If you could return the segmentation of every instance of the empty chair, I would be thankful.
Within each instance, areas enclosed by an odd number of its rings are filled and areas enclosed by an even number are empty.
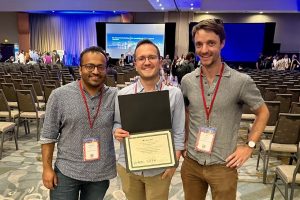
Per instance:
[[[292,102],[299,102],[300,101],[299,97],[300,95],[300,89],[295,89],[297,88],[294,89],[288,88],[287,91],[288,94],[292,94]]]
[[[296,184],[300,184],[300,151],[299,149],[297,154],[298,160],[296,164],[297,165],[280,165],[276,167],[275,172],[275,178],[273,184],[271,196],[271,200],[275,199],[274,198],[274,197],[275,192],[276,186],[280,192],[284,197],[285,200],[293,200],[294,194],[294,192]],[[285,191],[284,192],[280,189],[282,184],[283,182]],[[290,187],[290,197],[289,199],[288,192]],[[281,183],[277,182],[281,179]]]
[[[43,102],[39,102],[38,95],[37,97],[36,92],[33,84],[21,84],[22,91],[23,90],[31,90],[32,94],[32,95],[34,99],[35,104],[39,111],[40,110],[44,110],[45,108],[45,103]],[[43,98],[44,100],[44,97]]]
[[[273,134],[278,118],[280,110],[281,103],[279,102],[281,101],[265,101],[266,104],[268,108],[270,115],[268,121],[265,128],[263,132],[265,134]],[[249,127],[248,132],[250,132],[252,128],[253,124],[249,124]]]
[[[56,86],[51,84],[45,84],[43,85],[44,91],[45,104],[46,102],[47,104],[50,95],[53,90],[56,89]]]
[[[16,150],[18,150],[17,135],[16,137],[15,130],[15,123],[13,122],[0,122],[0,130],[1,138],[0,155],[0,159],[2,159],[2,155],[4,139],[6,137],[4,137],[6,133],[11,132],[13,133],[14,141],[15,139]]]
[[[15,89],[21,89],[21,85],[23,82],[23,80],[21,79],[12,79],[12,83],[14,84]]]
[[[265,88],[264,100],[267,101],[274,101],[276,97],[276,94],[280,93],[279,92],[279,88]]]
[[[20,112],[19,117],[20,119],[24,119],[25,121],[29,121],[29,119],[35,119],[37,122],[37,140],[39,140],[40,130],[40,125],[43,121],[45,114],[45,112],[43,111],[38,111],[38,110],[35,104],[33,95],[32,94],[31,90],[16,90],[17,98],[18,99],[19,111]],[[20,120],[18,120],[17,129],[17,136],[19,132]],[[28,131],[30,132],[29,128],[28,126]]]
[[[29,84],[33,84],[35,90],[36,96],[37,94],[37,99],[40,101],[44,101],[44,97],[42,88],[42,84],[41,84],[40,80],[36,79],[28,79],[28,82]]]
[[[17,108],[18,107],[16,94],[14,85],[12,84],[14,83],[1,83],[2,89],[8,102],[8,105],[13,108]]]
[[[256,116],[255,115],[251,110],[247,104],[243,104],[242,113],[241,120],[246,121],[254,121]]]
[[[280,101],[281,102],[280,107],[280,113],[287,113],[289,112],[292,100],[292,94],[276,94],[276,98],[275,99],[276,101]]]
[[[295,114],[300,114],[300,102],[292,102],[291,106],[290,113]]]
[[[269,162],[269,160],[271,153],[284,153],[290,156],[291,153],[295,153],[298,151],[298,147],[300,138],[299,136],[300,132],[300,114],[280,113],[278,121],[276,125],[275,130],[270,140],[264,139],[260,141],[258,158],[257,165],[256,169],[258,169],[260,158],[262,158],[263,162],[263,183],[266,183],[267,174]]]
[[[116,84],[115,79],[113,75],[107,75],[106,78],[106,84],[107,86],[116,87]]]
[[[19,112],[16,110],[11,110],[9,105],[8,104],[7,100],[4,94],[2,89],[0,89],[0,117],[3,118],[8,119],[8,121],[15,121],[16,117],[17,119],[19,115]]]

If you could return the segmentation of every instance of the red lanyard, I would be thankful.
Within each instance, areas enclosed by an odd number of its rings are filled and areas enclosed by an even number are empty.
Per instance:
[[[137,83],[135,83],[135,90],[134,91],[136,95],[137,92]],[[163,86],[163,83],[161,83],[159,91],[161,91]]]
[[[222,63],[222,66],[220,75],[215,89],[211,103],[209,108],[207,108],[206,98],[205,98],[203,82],[202,72],[202,68],[201,67],[200,76],[200,80],[201,92],[204,108],[206,115],[207,125],[209,125],[209,117],[212,110],[213,105],[216,97],[216,95],[218,91],[222,77],[224,69],[224,63]]]
[[[91,119],[89,108],[88,106],[86,97],[82,87],[82,83],[80,79],[79,84],[79,85],[82,97],[83,97],[84,103],[85,104],[88,116],[89,125],[92,130],[95,121],[99,113],[102,100],[102,91],[103,87],[101,88],[99,101],[96,113],[93,118],[93,122]]]

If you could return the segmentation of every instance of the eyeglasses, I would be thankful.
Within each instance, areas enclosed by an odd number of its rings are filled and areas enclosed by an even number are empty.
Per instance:
[[[147,58],[149,62],[155,62],[158,58],[158,56],[156,55],[149,55],[148,57],[142,56],[138,57],[134,60],[136,60],[136,62],[144,63],[146,60]]]
[[[85,67],[87,71],[91,72],[94,71],[95,68],[97,68],[97,70],[102,72],[106,70],[106,68],[103,64],[95,65],[90,63],[88,64],[82,65],[82,67]]]

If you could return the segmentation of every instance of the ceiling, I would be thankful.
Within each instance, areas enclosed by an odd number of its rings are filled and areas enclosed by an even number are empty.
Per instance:
[[[105,11],[128,12],[155,12],[178,11],[209,12],[222,12],[226,13],[233,12],[256,12],[260,11],[274,13],[299,13],[300,7],[300,0],[25,0],[27,1],[19,0],[0,0],[0,11],[11,12],[20,11],[27,12],[54,11]]]

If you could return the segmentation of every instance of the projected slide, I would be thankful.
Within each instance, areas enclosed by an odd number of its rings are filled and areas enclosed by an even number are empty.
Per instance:
[[[158,47],[162,56],[164,53],[164,35],[165,29],[164,24],[106,24],[106,51],[110,54],[112,58],[120,58],[121,53],[126,55],[128,54],[133,55],[135,47],[140,40],[144,39],[148,39],[155,43]]]

